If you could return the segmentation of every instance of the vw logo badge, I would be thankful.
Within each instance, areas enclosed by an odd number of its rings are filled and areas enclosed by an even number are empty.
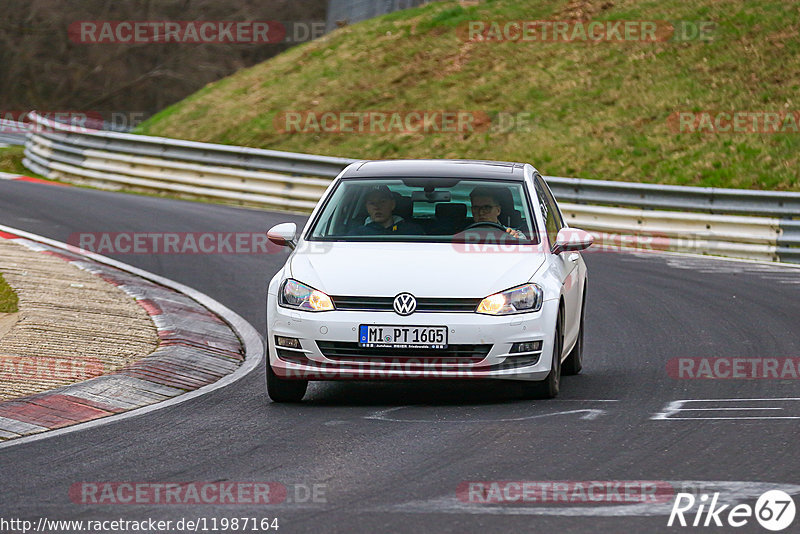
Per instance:
[[[415,311],[417,304],[415,297],[409,293],[401,293],[394,298],[393,305],[394,311],[401,316],[406,316],[411,314]]]

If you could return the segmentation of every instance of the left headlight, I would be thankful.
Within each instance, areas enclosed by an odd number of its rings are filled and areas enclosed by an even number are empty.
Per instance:
[[[287,307],[307,311],[326,311],[335,310],[332,301],[328,295],[320,291],[292,279],[287,279],[282,285],[279,294],[280,305]]]
[[[539,285],[533,283],[529,283],[502,292],[491,295],[483,299],[476,310],[479,313],[493,315],[505,315],[540,311],[543,299],[543,291]]]

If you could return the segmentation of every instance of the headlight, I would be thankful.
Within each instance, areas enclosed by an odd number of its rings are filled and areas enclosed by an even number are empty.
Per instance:
[[[279,293],[280,303],[283,306],[308,311],[327,311],[334,310],[333,304],[329,296],[322,292],[314,289],[293,279],[287,279],[283,284]]]
[[[494,315],[505,315],[538,311],[542,308],[543,292],[540,285],[530,283],[488,296],[482,300],[477,309],[478,313]]]

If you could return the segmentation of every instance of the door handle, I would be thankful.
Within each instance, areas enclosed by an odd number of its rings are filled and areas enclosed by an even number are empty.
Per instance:
[[[581,256],[577,253],[572,253],[568,256],[568,260],[574,263],[577,262],[580,257]]]

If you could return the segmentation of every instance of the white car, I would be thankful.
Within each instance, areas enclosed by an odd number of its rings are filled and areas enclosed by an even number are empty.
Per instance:
[[[267,388],[273,402],[298,402],[304,397],[309,380],[464,379],[504,379],[525,381],[531,397],[548,398],[558,395],[561,374],[578,374],[582,365],[584,309],[587,278],[586,267],[580,253],[594,241],[589,233],[568,227],[549,188],[537,170],[529,164],[454,160],[357,161],[343,170],[326,191],[299,235],[294,223],[282,223],[268,230],[269,241],[294,249],[283,267],[270,282],[267,299]]]

